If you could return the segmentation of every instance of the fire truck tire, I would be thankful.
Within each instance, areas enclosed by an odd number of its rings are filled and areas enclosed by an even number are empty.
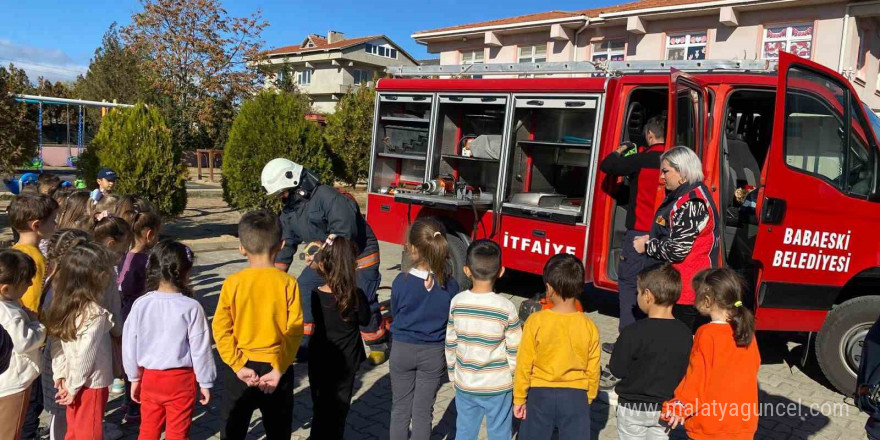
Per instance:
[[[865,336],[880,314],[880,296],[864,296],[849,300],[835,307],[829,312],[821,329],[818,334],[815,348],[818,362],[823,374],[836,389],[848,397],[854,393],[856,384],[856,374],[861,354],[861,348]]]
[[[466,258],[467,248],[469,244],[462,238],[454,234],[447,234],[447,239],[449,248],[451,268],[451,272],[458,283],[461,290],[468,290],[472,287],[470,281],[464,273],[463,269],[465,264]]]
[[[406,249],[406,246],[404,246],[401,251],[400,270],[403,273],[408,273],[411,267],[411,261],[409,257],[409,254]]]

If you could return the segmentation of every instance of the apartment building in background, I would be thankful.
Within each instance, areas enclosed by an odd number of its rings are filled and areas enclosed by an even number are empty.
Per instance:
[[[333,113],[338,99],[351,88],[369,83],[377,76],[383,76],[388,66],[411,66],[418,65],[417,61],[388,38],[382,35],[348,38],[341,32],[331,31],[326,36],[314,34],[307,35],[300,44],[281,47],[266,52],[267,57],[263,64],[279,66],[286,65],[289,69],[278,69],[278,73],[267,77],[265,86],[271,89],[285,72],[294,75],[293,79],[301,91],[309,95],[315,111],[322,113]]]
[[[854,84],[862,99],[876,112],[880,111],[880,1],[866,0],[642,0],[619,5],[578,11],[551,11],[416,32],[411,36],[432,54],[438,54],[442,65],[489,63],[633,60],[730,59],[776,59],[781,49],[815,61],[845,74]]]

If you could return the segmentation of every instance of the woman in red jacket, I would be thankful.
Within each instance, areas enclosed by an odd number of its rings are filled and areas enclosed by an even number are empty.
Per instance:
[[[695,331],[698,314],[694,306],[694,290],[691,284],[694,277],[701,270],[716,267],[721,233],[717,209],[709,191],[703,183],[704,177],[700,158],[690,148],[679,146],[671,149],[661,156],[660,178],[665,184],[667,195],[655,215],[649,236],[637,237],[634,241],[635,250],[661,261],[670,263],[681,273],[682,287],[681,297],[673,309],[673,315]]]

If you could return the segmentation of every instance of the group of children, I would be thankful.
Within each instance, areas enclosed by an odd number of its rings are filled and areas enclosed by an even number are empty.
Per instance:
[[[392,406],[390,439],[430,439],[434,399],[444,374],[440,346],[445,347],[446,373],[455,390],[456,439],[477,439],[484,417],[489,440],[512,439],[514,417],[521,420],[517,439],[549,439],[556,429],[561,440],[591,438],[590,405],[599,392],[600,352],[598,327],[577,306],[583,292],[584,266],[576,257],[564,253],[550,258],[542,271],[548,308],[531,314],[523,324],[512,302],[493,291],[495,281],[503,275],[500,246],[490,240],[477,240],[468,247],[464,271],[473,286],[461,293],[447,266],[448,246],[442,224],[430,219],[420,219],[412,225],[406,245],[413,267],[397,277],[392,285],[393,343],[391,359]],[[752,439],[757,429],[757,377],[761,359],[754,339],[754,317],[742,303],[745,288],[741,278],[729,269],[709,269],[695,277],[696,308],[712,322],[699,328],[694,336],[684,324],[673,317],[672,308],[682,291],[680,274],[667,264],[640,273],[638,306],[648,317],[623,329],[609,364],[614,375],[622,379],[615,387],[618,395],[617,424],[620,439],[668,439],[671,430],[682,424],[692,440]]]
[[[147,201],[137,196],[118,196],[112,193],[113,173],[102,172],[96,193],[61,186],[58,177],[41,175],[38,186],[15,197],[8,208],[10,223],[18,238],[14,247],[0,251],[0,326],[10,335],[12,351],[7,369],[0,374],[0,440],[36,438],[40,415],[44,409],[50,416],[49,435],[51,439],[103,439],[106,430],[103,418],[111,387],[125,392],[124,410],[126,422],[141,422],[141,438],[158,439],[165,424],[167,439],[187,438],[196,393],[187,393],[187,387],[201,386],[202,403],[207,403],[216,376],[206,315],[187,286],[194,258],[188,247],[174,241],[157,242],[163,220]]]
[[[205,313],[188,284],[195,256],[187,246],[173,241],[158,241],[162,220],[143,198],[113,195],[112,186],[95,193],[63,189],[18,195],[11,203],[8,217],[19,238],[13,249],[0,251],[0,325],[10,336],[13,355],[0,379],[0,440],[24,438],[21,429],[44,409],[51,414],[50,433],[53,439],[103,439],[102,419],[113,379],[125,378],[125,421],[140,422],[140,438],[187,439],[196,401],[207,404],[218,375],[222,376],[221,439],[244,439],[254,410],[260,409],[268,439],[290,438],[293,412],[293,363],[303,335],[302,295],[310,295],[316,331],[309,341],[308,371],[313,405],[312,439],[342,438],[357,371],[366,356],[358,327],[370,318],[368,302],[356,283],[356,244],[343,237],[329,236],[311,263],[327,284],[303,293],[294,278],[273,266],[283,241],[278,217],[265,210],[246,213],[239,223],[240,250],[249,266],[224,280],[210,332]],[[490,440],[513,438],[514,418],[520,419],[518,439],[547,439],[558,429],[560,439],[590,438],[590,406],[599,391],[600,353],[598,328],[580,308],[585,266],[575,257],[563,253],[549,259],[542,274],[549,306],[522,321],[512,301],[494,292],[494,284],[504,273],[498,244],[480,239],[469,246],[463,270],[472,285],[463,292],[450,271],[445,227],[425,217],[412,224],[405,249],[413,266],[393,280],[391,298],[393,344],[390,365],[393,396],[390,439],[430,439],[436,391],[446,377],[454,385],[457,439],[476,439],[484,418]],[[679,273],[666,264],[640,274],[638,304],[648,317],[623,329],[610,362],[618,396],[617,421],[620,439],[668,438],[669,430],[683,423],[691,439],[752,439],[757,428],[757,411],[749,417],[703,412],[702,404],[757,407],[757,372],[760,364],[751,313],[742,305],[743,283],[728,269],[705,270],[694,281],[697,309],[713,321],[699,328],[695,336],[670,313],[682,289]],[[211,332],[224,366],[214,367]]]

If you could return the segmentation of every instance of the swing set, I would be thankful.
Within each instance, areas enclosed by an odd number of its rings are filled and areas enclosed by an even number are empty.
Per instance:
[[[29,170],[18,177],[4,180],[7,187],[13,194],[18,194],[25,185],[36,183],[37,175],[42,173],[45,165],[75,168],[79,156],[88,142],[86,138],[86,111],[91,108],[100,108],[102,118],[110,108],[130,108],[134,105],[102,101],[103,102],[85,100],[20,94],[14,96],[15,101],[38,105],[37,129],[38,137],[38,156],[28,163],[24,164],[23,168]],[[64,122],[58,123],[58,117],[44,125],[44,107],[59,106],[64,108]],[[72,106],[77,113],[75,117],[75,132],[72,133],[71,114]],[[47,126],[57,129],[49,133],[45,133]],[[64,130],[59,133],[58,125],[64,126]]]

